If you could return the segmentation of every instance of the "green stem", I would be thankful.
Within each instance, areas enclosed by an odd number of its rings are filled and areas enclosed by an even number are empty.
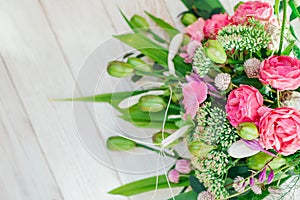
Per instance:
[[[280,41],[278,55],[281,55],[283,45],[284,35],[285,29],[287,18],[287,12],[288,2],[287,0],[283,0],[283,17],[281,30]]]
[[[153,148],[142,144],[137,144],[137,147],[143,148],[149,150],[150,150],[157,153],[161,153],[162,152],[158,149]],[[163,152],[163,154],[169,157],[176,159],[178,158],[175,154],[175,156],[168,153],[167,152]]]
[[[280,98],[280,93],[277,89],[277,106],[280,107],[281,107]]]

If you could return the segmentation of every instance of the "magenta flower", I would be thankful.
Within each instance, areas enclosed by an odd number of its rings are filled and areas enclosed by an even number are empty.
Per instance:
[[[168,178],[171,183],[179,183],[180,174],[179,173],[177,170],[173,169],[174,170],[170,170],[168,174]]]
[[[184,119],[186,119],[189,114],[191,118],[194,118],[199,108],[200,104],[204,102],[206,100],[208,92],[208,88],[206,84],[203,82],[196,81],[192,81],[183,86],[183,103],[185,110]]]
[[[268,176],[268,180],[267,181],[269,185],[273,180],[275,175],[273,170],[271,170],[270,174]]]
[[[191,162],[189,160],[183,159],[181,159],[177,161],[175,167],[175,169],[179,172],[183,174],[189,174],[191,171]]]
[[[263,183],[265,181],[266,177],[266,167],[264,167],[263,171],[260,173],[258,179],[260,183]]]

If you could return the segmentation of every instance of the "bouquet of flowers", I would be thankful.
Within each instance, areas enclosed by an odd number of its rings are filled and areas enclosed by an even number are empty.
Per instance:
[[[142,128],[158,128],[162,130],[153,134],[153,147],[143,145],[133,140],[119,136],[110,137],[107,141],[108,149],[118,151],[128,151],[134,148],[143,147],[176,159],[175,165],[169,170],[168,174],[149,178],[124,185],[109,193],[128,196],[160,188],[175,187],[184,187],[181,193],[170,199],[202,200],[225,199],[257,199],[270,198],[281,199],[291,194],[300,176],[300,50],[297,46],[297,37],[290,21],[299,20],[300,14],[299,2],[295,0],[276,0],[274,5],[268,2],[258,1],[239,2],[232,16],[226,14],[222,5],[216,0],[207,1],[181,0],[189,9],[181,17],[183,24],[187,26],[183,33],[161,19],[146,13],[166,34],[161,36],[150,28],[148,23],[142,16],[134,15],[130,20],[121,12],[133,32],[115,37],[138,51],[138,54],[131,53],[124,55],[122,59],[109,62],[106,70],[111,76],[119,78],[130,77],[133,82],[138,82],[147,77],[154,77],[155,81],[149,82],[148,87],[143,90],[105,94],[75,99],[83,101],[106,102],[118,110],[122,119]],[[190,155],[186,157],[179,156],[175,149],[178,144],[186,146]]]

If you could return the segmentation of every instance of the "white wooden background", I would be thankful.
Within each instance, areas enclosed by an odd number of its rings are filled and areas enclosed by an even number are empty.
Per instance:
[[[129,17],[136,13],[143,15],[144,9],[154,14],[181,28],[177,15],[185,9],[179,0],[0,0],[0,162],[0,200],[92,200],[115,199],[128,199],[118,196],[107,195],[107,191],[128,182],[151,175],[147,174],[134,175],[119,172],[104,165],[97,161],[84,147],[76,133],[76,126],[73,116],[72,103],[61,103],[48,101],[52,98],[67,97],[72,96],[76,76],[80,69],[82,63],[92,50],[115,34],[128,30],[127,26],[119,14],[117,7],[118,5]],[[152,192],[130,198],[131,199],[148,199],[152,198]],[[224,0],[225,7],[231,11],[231,7],[238,1]],[[170,192],[162,191],[153,199],[163,199],[168,196]],[[148,164],[134,159],[132,163],[143,166]],[[105,155],[105,150],[102,156],[109,160],[110,155]],[[117,159],[121,158],[121,154],[114,154]],[[105,143],[102,143],[101,149],[105,149]]]

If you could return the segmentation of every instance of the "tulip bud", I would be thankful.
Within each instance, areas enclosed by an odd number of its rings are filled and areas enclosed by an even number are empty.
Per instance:
[[[153,144],[157,146],[161,146],[162,141],[171,135],[171,134],[166,132],[162,133],[163,132],[158,132],[156,133],[152,136],[152,140]],[[169,145],[168,146],[168,147],[172,147],[176,145],[180,142],[179,140],[175,140],[174,142]]]
[[[138,105],[141,111],[148,112],[158,112],[162,110],[166,107],[166,103],[165,103],[163,98],[158,96],[152,95],[147,95],[140,98],[139,101]]]
[[[190,13],[186,13],[182,16],[181,21],[185,26],[187,26],[194,23],[196,20],[197,22],[197,18],[194,14]]]
[[[257,170],[261,170],[264,166],[265,168],[266,163],[268,163],[273,157],[265,153],[261,152],[253,156],[248,158],[247,163],[247,164],[250,169]],[[269,166],[273,169],[277,169],[279,168],[286,163],[286,160],[284,158],[280,157],[275,157],[269,164]]]
[[[147,64],[142,60],[138,58],[134,57],[130,57],[129,59],[128,57],[127,63],[131,65],[136,69],[134,70],[145,72],[151,72],[152,70],[151,66]]]
[[[243,122],[239,124],[237,128],[238,135],[242,138],[248,140],[252,140],[258,138],[259,134],[258,130],[255,124],[250,122]]]
[[[206,156],[210,151],[214,149],[214,147],[206,144],[202,142],[196,141],[195,141],[191,143],[189,147],[189,150],[191,154],[197,157],[202,156]]]
[[[191,168],[191,161],[184,159],[179,159],[181,160],[177,160],[175,167],[176,170],[182,174],[188,174],[190,173],[192,169]]]
[[[133,23],[134,28],[145,29],[146,32],[149,28],[149,25],[145,18],[142,17],[138,15],[134,15],[131,19],[130,21],[132,25]]]
[[[212,61],[216,63],[221,64],[225,63],[227,59],[227,56],[223,47],[217,40],[208,40],[205,45],[204,49],[206,54],[210,59]]]
[[[179,183],[180,174],[179,173],[177,170],[173,169],[174,170],[170,170],[168,174],[168,178],[171,183]]]
[[[134,149],[136,147],[136,143],[133,141],[120,136],[115,136],[108,138],[108,139],[106,144],[108,149],[112,151],[126,151]]]
[[[131,65],[124,62],[117,61],[113,61],[108,64],[107,71],[111,76],[119,78],[125,77],[130,75],[134,73],[134,67]]]

